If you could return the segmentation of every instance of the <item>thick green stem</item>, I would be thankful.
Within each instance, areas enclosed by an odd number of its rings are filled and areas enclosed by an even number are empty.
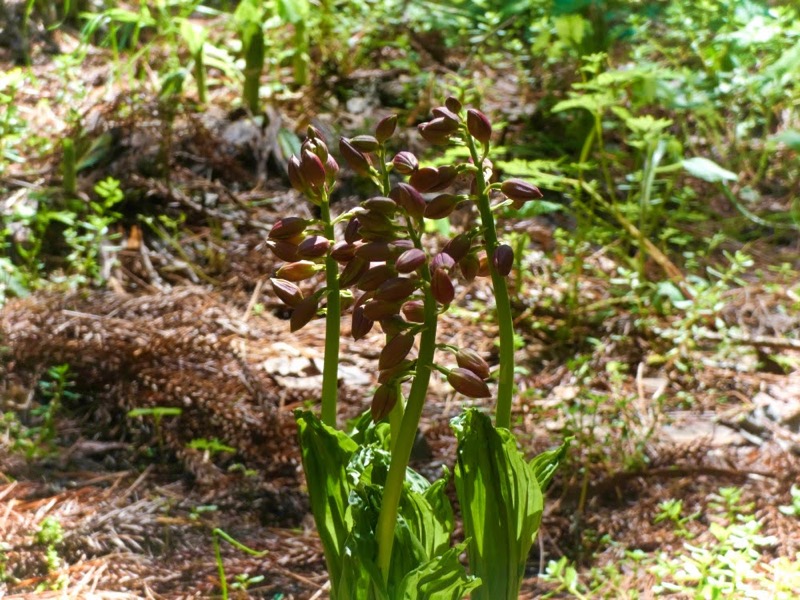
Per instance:
[[[338,263],[329,255],[326,259],[326,292],[327,296],[325,346],[322,387],[321,412],[321,419],[325,424],[335,428],[336,424],[338,389],[338,370],[340,339],[341,332],[340,328],[341,314]],[[329,240],[334,241],[334,227],[331,221],[330,207],[326,197],[321,204],[321,217],[324,228],[324,234]]]
[[[436,304],[430,289],[430,274],[424,266],[420,271],[424,292],[424,320],[420,340],[419,354],[416,363],[415,375],[411,386],[408,399],[398,433],[394,441],[390,466],[385,485],[377,528],[378,549],[378,565],[385,581],[388,581],[398,509],[406,473],[428,389],[436,346],[436,340],[438,316]],[[417,237],[414,245],[421,246]]]
[[[493,285],[499,334],[499,356],[500,366],[498,376],[498,390],[495,421],[497,427],[509,428],[510,424],[514,379],[514,333],[509,294],[505,278],[497,270],[492,259],[498,246],[498,240],[493,216],[489,200],[489,195],[482,167],[482,159],[471,136],[467,136],[469,150],[474,163],[477,167],[476,174],[478,194],[477,203],[480,213],[488,264]]]

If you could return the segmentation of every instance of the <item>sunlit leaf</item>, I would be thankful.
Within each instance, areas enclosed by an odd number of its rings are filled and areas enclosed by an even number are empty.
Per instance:
[[[721,167],[713,161],[703,157],[695,157],[681,161],[683,168],[691,175],[708,182],[714,183],[728,181],[735,181],[739,178],[736,174]]]

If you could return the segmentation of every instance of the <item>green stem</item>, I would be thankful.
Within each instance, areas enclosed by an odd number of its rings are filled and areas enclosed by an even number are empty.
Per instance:
[[[509,428],[510,424],[514,377],[514,333],[509,294],[505,278],[496,270],[492,258],[498,245],[497,233],[489,199],[489,194],[482,167],[483,162],[472,137],[467,135],[467,143],[474,163],[477,167],[476,175],[478,192],[477,203],[481,218],[487,256],[494,292],[499,334],[499,354],[500,366],[498,376],[498,391],[495,423],[497,427]]]
[[[398,509],[406,473],[428,389],[436,347],[436,339],[438,319],[437,307],[430,288],[430,275],[426,266],[418,270],[423,281],[424,297],[424,320],[420,340],[419,354],[417,359],[415,376],[412,382],[407,403],[393,447],[390,466],[385,485],[377,528],[378,552],[378,565],[385,581],[388,581]],[[418,236],[414,235],[415,247],[422,247]]]
[[[321,419],[325,424],[335,428],[336,424],[338,389],[338,368],[341,331],[340,327],[341,313],[338,264],[329,254],[326,260],[326,288],[327,299],[325,345],[322,388],[321,409]],[[320,203],[324,234],[329,240],[334,241],[334,227],[331,221],[330,206],[327,197]]]

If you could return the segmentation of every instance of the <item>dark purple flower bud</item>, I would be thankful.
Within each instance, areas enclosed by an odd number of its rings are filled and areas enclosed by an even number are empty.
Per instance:
[[[463,277],[468,283],[474,280],[478,273],[480,265],[478,258],[473,254],[468,254],[458,262]]]
[[[380,261],[386,261],[392,258],[393,251],[389,244],[385,242],[370,242],[360,246],[356,251],[355,256],[366,260],[375,262]]]
[[[446,145],[449,141],[452,134],[458,131],[458,123],[443,117],[437,117],[426,123],[422,123],[417,127],[420,134],[425,140],[434,145]]]
[[[408,239],[401,239],[403,238],[392,241],[390,245],[393,253],[393,258],[399,257],[402,253],[409,249],[414,248],[414,244],[412,240]]]
[[[448,165],[437,168],[437,180],[435,184],[426,191],[430,192],[434,192],[443,190],[450,186],[455,180],[458,175],[457,169],[452,166]]]
[[[390,192],[390,197],[394,199],[403,210],[412,218],[418,220],[422,218],[425,210],[426,203],[419,191],[410,185],[405,183],[398,183]]]
[[[397,385],[393,384],[387,385],[380,385],[373,396],[370,409],[373,422],[377,423],[388,416],[396,404],[398,399],[398,394]]]
[[[488,118],[480,111],[472,108],[467,110],[467,128],[469,132],[476,140],[482,144],[486,144],[490,141],[492,133],[492,126]]]
[[[366,177],[370,176],[371,165],[369,159],[365,154],[358,150],[345,138],[341,138],[339,144],[340,153],[352,170],[359,175]]]
[[[471,238],[466,234],[462,233],[449,240],[443,249],[443,252],[451,256],[454,261],[458,262],[467,255],[471,247]]]
[[[297,245],[293,243],[281,240],[274,241],[270,240],[266,244],[277,258],[289,262],[293,262],[298,259],[297,252]]]
[[[320,136],[314,138],[308,137],[301,146],[301,150],[307,150],[319,157],[321,162],[324,164],[327,160],[329,154],[327,146]]]
[[[354,340],[359,340],[366,336],[372,328],[374,324],[373,320],[367,318],[364,314],[364,306],[358,306],[352,311],[351,334]]]
[[[404,175],[411,175],[419,168],[419,162],[415,155],[407,151],[401,151],[393,158],[392,163],[397,172]]]
[[[424,305],[422,301],[416,300],[413,300],[406,302],[402,305],[401,310],[405,319],[409,322],[416,323],[420,323],[424,322]]]
[[[374,137],[370,135],[358,135],[349,139],[350,144],[357,150],[364,153],[375,152],[380,146],[379,141]]]
[[[292,307],[296,307],[303,299],[303,295],[299,287],[292,283],[283,279],[271,278],[270,281],[276,296],[286,305]]]
[[[393,220],[386,215],[373,211],[363,213],[359,214],[360,230],[362,237],[365,237],[365,231],[368,230],[373,233],[391,233],[396,229]]]
[[[330,246],[330,241],[323,236],[317,236],[309,236],[299,244],[297,250],[297,255],[301,258],[311,259],[325,256]]]
[[[288,165],[287,167],[289,179],[293,189],[304,194],[307,192],[308,186],[302,175],[300,167],[300,159],[293,155],[288,161]]]
[[[424,167],[419,169],[410,176],[409,183],[410,185],[417,190],[422,193],[428,192],[432,188],[439,182],[439,174],[437,169],[433,167]]]
[[[389,278],[394,276],[394,270],[389,266],[385,264],[379,264],[368,269],[362,276],[358,282],[357,287],[363,291],[374,291]]]
[[[310,261],[302,260],[286,264],[279,268],[276,274],[278,278],[293,282],[301,281],[310,278],[323,268],[315,263]]]
[[[416,271],[420,266],[424,265],[427,259],[425,252],[416,248],[412,248],[402,253],[395,262],[395,268],[400,273],[410,273]]]
[[[370,212],[374,212],[382,215],[393,216],[397,209],[397,203],[393,199],[386,197],[382,197],[374,197],[362,202],[361,206]]]
[[[514,260],[514,254],[512,248],[506,244],[502,244],[497,247],[493,255],[493,263],[495,268],[500,275],[504,277],[509,275],[513,266]]]
[[[431,281],[431,291],[436,301],[445,306],[449,305],[453,301],[455,294],[455,290],[452,281],[444,269],[439,268],[434,270]]]
[[[457,114],[461,111],[462,105],[460,101],[454,97],[450,95],[445,101],[445,106],[452,112]]]
[[[463,368],[457,368],[450,371],[447,377],[449,383],[456,391],[470,398],[486,398],[491,396],[490,390],[485,382],[470,370]]]
[[[391,277],[379,285],[375,292],[374,298],[377,300],[394,301],[406,300],[417,288],[417,281],[414,279],[398,277]]]
[[[541,199],[543,195],[537,187],[527,182],[520,179],[509,179],[501,183],[501,192],[507,197],[513,201],[513,206],[517,209],[521,208],[524,203],[531,200]]]
[[[304,150],[301,159],[300,169],[303,177],[310,187],[319,192],[324,186],[326,179],[326,173],[324,164],[317,155],[308,150]]]
[[[356,217],[354,217],[349,220],[347,225],[345,229],[344,236],[346,242],[352,244],[353,244],[362,238],[359,233],[360,225],[360,220]]]
[[[349,261],[342,271],[339,278],[339,283],[341,288],[347,288],[357,283],[369,268],[369,261],[356,257]]]
[[[462,200],[459,196],[452,194],[440,194],[434,198],[427,204],[424,215],[426,218],[433,219],[439,219],[447,217],[452,213],[456,205]]]
[[[388,369],[396,365],[405,359],[413,346],[415,338],[413,334],[406,332],[394,336],[386,345],[381,352],[379,358],[378,366],[380,370]]]
[[[303,327],[314,318],[316,317],[319,304],[319,296],[315,294],[306,298],[296,305],[290,319],[290,331],[295,332]]]
[[[397,313],[380,321],[381,327],[387,339],[390,339],[399,334],[402,333],[408,329],[408,325]]]
[[[355,255],[355,251],[357,247],[355,244],[350,244],[343,240],[336,242],[331,249],[331,257],[338,262],[342,264],[347,264]]]
[[[326,180],[329,186],[333,185],[339,170],[339,166],[333,156],[329,154],[325,163]]]
[[[381,119],[378,123],[375,130],[375,137],[379,143],[383,143],[390,138],[394,133],[397,125],[398,117],[394,114]]]
[[[442,269],[448,272],[452,269],[455,264],[455,262],[451,255],[445,252],[440,252],[434,256],[431,262],[431,273],[438,269]]]
[[[275,222],[270,230],[268,234],[268,238],[274,240],[288,240],[304,232],[309,223],[307,220],[297,217],[285,217]]]
[[[490,371],[489,365],[486,362],[478,353],[470,349],[461,349],[456,354],[456,359],[458,366],[467,369],[477,375],[480,379],[484,380],[489,377]]]
[[[389,318],[399,313],[401,303],[376,300],[371,300],[364,305],[364,313],[367,318],[378,321]]]
[[[437,107],[432,110],[432,114],[437,118],[441,118],[449,122],[456,127],[460,124],[460,119],[458,115],[445,106]]]

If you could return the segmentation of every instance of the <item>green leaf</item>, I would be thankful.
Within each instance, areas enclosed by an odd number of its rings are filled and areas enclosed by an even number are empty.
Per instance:
[[[570,442],[574,439],[568,436],[559,447],[542,453],[531,459],[529,466],[534,473],[541,490],[546,490],[549,486],[555,472],[561,463],[565,458]]]
[[[482,580],[483,584],[472,595],[473,600],[509,600],[517,598],[528,554],[539,528],[543,507],[543,498],[536,474],[517,447],[513,435],[505,429],[493,427],[489,417],[472,408],[451,422],[458,440],[457,463],[455,473],[456,490],[463,512],[465,535],[470,539],[467,547],[471,572]]]
[[[800,131],[794,130],[793,129],[784,131],[772,137],[771,139],[784,144],[796,152],[800,152]]]
[[[727,181],[735,181],[739,178],[736,174],[723,168],[713,161],[702,157],[695,157],[681,161],[683,168],[691,175],[708,182],[715,183]]]
[[[339,577],[343,570],[344,555],[347,538],[353,526],[353,519],[348,501],[352,487],[347,478],[347,467],[358,448],[357,444],[345,434],[323,424],[315,415],[307,411],[297,411],[296,416],[298,426],[302,460],[308,488],[311,507],[325,554],[332,590],[339,590]]]
[[[467,543],[465,542],[447,550],[446,552],[411,571],[403,579],[393,597],[402,600],[461,600],[471,591],[480,586],[480,579],[468,575],[457,557],[463,552]]]

